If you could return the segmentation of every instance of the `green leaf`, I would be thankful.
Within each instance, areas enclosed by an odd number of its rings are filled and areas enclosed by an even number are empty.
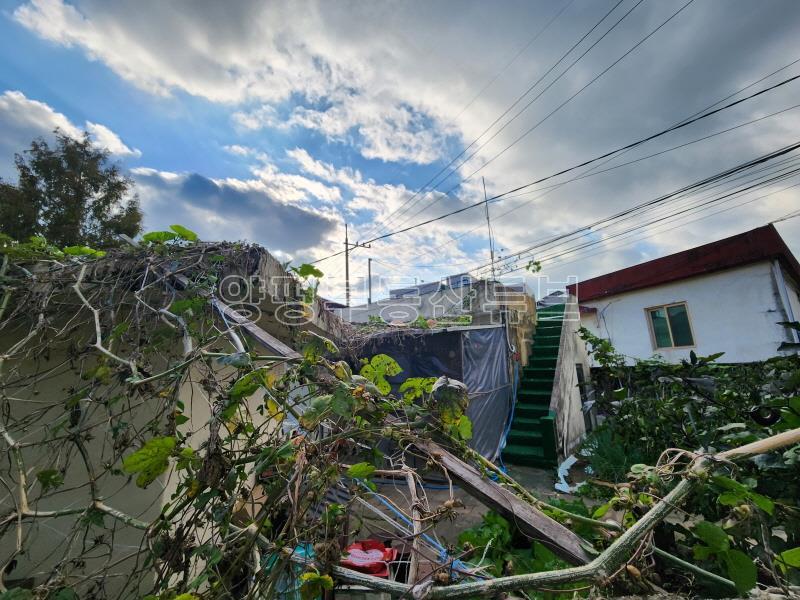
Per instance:
[[[79,600],[79,597],[75,591],[72,588],[64,587],[58,590],[53,594],[48,596],[48,600]]]
[[[308,572],[301,575],[300,579],[301,583],[300,592],[302,600],[314,600],[323,594],[323,590],[332,590],[334,585],[333,580],[329,575],[323,575],[313,572]]]
[[[373,474],[376,469],[374,465],[364,462],[360,462],[362,463],[357,463],[348,468],[347,475],[352,478],[365,479],[369,477]]]
[[[462,440],[471,440],[473,433],[471,420],[465,415],[461,415],[461,416],[457,422],[457,428],[459,436]]]
[[[261,386],[266,386],[269,373],[269,367],[261,367],[246,374],[236,381],[229,391],[229,395],[231,399],[237,401],[250,396]]]
[[[399,374],[402,370],[398,363],[391,357],[385,354],[380,354],[373,356],[370,360],[361,359],[365,363],[359,371],[360,375],[364,377],[376,385],[381,394],[385,395],[391,393],[391,386],[385,378]]]
[[[34,596],[30,590],[22,588],[12,588],[0,594],[0,600],[32,600]]]
[[[716,553],[707,546],[702,545],[698,544],[693,547],[693,555],[695,559],[702,560],[707,559]]]
[[[142,241],[149,243],[164,243],[164,242],[176,239],[178,237],[176,233],[169,231],[156,231],[147,233],[142,236]]]
[[[50,489],[55,489],[63,485],[64,481],[62,474],[58,470],[52,469],[47,469],[38,472],[36,475],[37,479],[41,485],[43,492],[47,492]]]
[[[409,402],[422,397],[426,394],[430,394],[436,379],[435,377],[412,377],[405,380],[400,386],[398,391],[403,395],[403,399]]]
[[[711,479],[714,484],[724,489],[729,490],[743,494],[749,493],[749,488],[742,484],[730,478],[722,476],[713,476]]]
[[[301,278],[306,279],[312,276],[318,278],[323,277],[323,272],[314,266],[310,264],[305,263],[297,267],[291,267],[291,270],[295,273]]]
[[[194,232],[178,224],[170,225],[170,229],[176,233],[178,237],[187,241],[196,242],[198,239],[198,235]]]
[[[354,398],[346,386],[339,386],[334,392],[331,399],[330,406],[334,414],[346,418],[351,417],[353,413]]]
[[[774,502],[770,499],[760,494],[753,492],[748,493],[748,498],[759,508],[767,514],[772,515],[774,511]]]
[[[103,251],[99,251],[91,248],[87,246],[68,246],[63,248],[64,254],[71,256],[87,256],[99,258],[103,257],[106,253]]]
[[[194,297],[192,298],[186,298],[174,301],[170,306],[169,309],[173,314],[181,315],[189,311],[196,313],[200,312],[204,307],[208,301],[201,297]]]
[[[104,518],[106,514],[99,510],[94,507],[91,507],[83,514],[82,519],[86,524],[95,526],[103,528],[105,527]]]
[[[792,567],[796,569],[800,569],[800,546],[780,553],[776,558],[776,561],[783,572],[786,573],[788,567]]]
[[[151,483],[168,468],[169,458],[175,447],[177,440],[173,437],[157,437],[148,440],[144,446],[123,460],[123,470],[128,473],[140,473],[135,484],[143,489]]]
[[[339,350],[335,344],[329,339],[319,335],[311,331],[302,331],[301,338],[305,343],[302,352],[306,360],[313,362],[322,356],[327,353],[332,354],[337,354]]]
[[[694,535],[706,543],[714,553],[728,550],[729,544],[728,535],[722,528],[707,521],[701,521],[695,525],[693,531]]]
[[[757,568],[753,561],[744,553],[736,549],[732,549],[725,554],[725,560],[729,577],[735,584],[739,594],[744,595],[750,590],[755,587],[757,580]]]
[[[746,496],[737,492],[725,492],[718,497],[717,500],[720,504],[727,506],[736,506],[740,504],[746,500]]]

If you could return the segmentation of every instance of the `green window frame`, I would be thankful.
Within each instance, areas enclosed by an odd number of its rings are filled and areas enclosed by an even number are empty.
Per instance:
[[[695,345],[694,336],[689,316],[688,308],[686,302],[681,302],[647,308],[646,312],[652,340],[655,349],[691,347]]]

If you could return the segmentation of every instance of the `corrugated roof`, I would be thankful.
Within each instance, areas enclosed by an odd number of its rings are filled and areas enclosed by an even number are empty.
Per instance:
[[[584,302],[715,272],[765,260],[778,259],[794,280],[800,284],[800,265],[772,224],[747,232],[633,266],[567,286],[568,291],[576,296],[580,302]]]

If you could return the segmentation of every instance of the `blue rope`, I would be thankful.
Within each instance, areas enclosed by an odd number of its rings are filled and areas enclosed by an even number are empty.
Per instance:
[[[517,390],[518,380],[519,376],[518,372],[519,368],[519,363],[514,360],[514,371],[512,385],[512,399],[510,413],[502,439],[499,453],[497,458],[501,469],[504,473],[507,473],[507,469],[502,460],[502,451],[505,447],[507,443],[507,438],[510,432],[513,423],[515,411]]]
[[[362,479],[355,479],[359,484],[367,490],[382,504],[401,520],[408,525],[413,527],[413,523],[407,516],[397,509],[389,502],[380,495],[371,490],[367,484]],[[439,556],[441,562],[447,562],[450,558],[446,549],[434,539],[424,533],[420,536],[425,540],[440,553]],[[456,558],[453,562],[453,567],[460,570],[468,570],[468,566]]]

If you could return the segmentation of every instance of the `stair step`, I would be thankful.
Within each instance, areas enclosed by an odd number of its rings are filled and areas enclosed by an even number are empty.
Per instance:
[[[541,425],[541,422],[539,418],[522,417],[515,412],[514,419],[512,423],[512,430],[534,430],[538,432]]]
[[[524,400],[534,401],[538,398],[549,398],[551,395],[552,387],[547,388],[543,387],[535,388],[527,388],[523,387],[518,390],[518,401],[526,401]]]
[[[538,368],[547,367],[551,365],[554,368],[557,361],[556,357],[538,356],[532,356],[529,361],[528,368]]]
[[[518,391],[518,401],[527,401],[536,403],[541,402],[543,398],[546,399],[550,398],[552,390],[552,382],[545,385],[526,384],[524,381]]]
[[[508,444],[526,446],[541,446],[542,436],[541,431],[535,430],[527,430],[519,429],[519,430],[512,428],[507,438]]]
[[[513,464],[525,466],[541,467],[546,468],[555,466],[555,461],[544,458],[543,452],[542,448],[522,446],[513,444],[506,446],[502,453],[504,461]]]
[[[550,366],[533,366],[529,365],[523,369],[523,373],[527,376],[528,375],[535,377],[536,376],[548,376],[549,374],[551,381],[555,371],[555,363]]]
[[[548,415],[549,411],[549,404],[541,405],[536,405],[521,403],[523,404],[518,403],[515,408],[515,417],[518,416],[521,418],[530,419],[537,419]]]
[[[523,385],[529,383],[528,388],[540,386],[543,390],[546,386],[552,388],[553,381],[553,377],[525,377],[522,381]]]

